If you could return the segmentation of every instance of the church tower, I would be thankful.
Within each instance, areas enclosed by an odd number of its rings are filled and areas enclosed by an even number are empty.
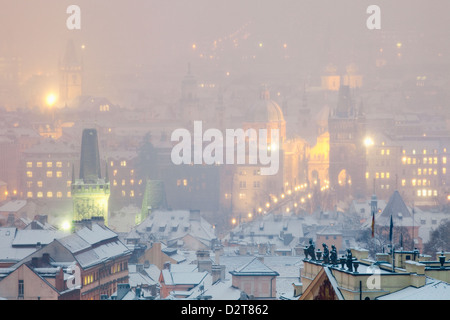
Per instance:
[[[108,218],[108,202],[110,194],[110,186],[106,168],[106,173],[105,178],[102,178],[101,172],[97,133],[96,129],[84,129],[82,137],[79,179],[75,179],[75,174],[73,173],[71,190],[73,202],[73,221],[79,221],[86,219],[90,219],[94,217],[103,217],[106,226]]]
[[[328,123],[330,137],[329,168],[330,187],[336,191],[336,195],[339,199],[347,196],[360,197],[365,195],[366,184],[365,177],[365,168],[366,154],[364,146],[365,126],[365,118],[363,114],[357,110],[356,105],[352,96],[349,86],[341,86],[339,92],[338,102],[336,107],[330,113]]]
[[[72,40],[69,40],[67,44],[66,50],[63,58],[60,62],[59,70],[60,74],[59,86],[60,90],[59,96],[59,100],[64,103],[68,103],[82,94],[82,61],[78,56],[76,52],[75,46]]]

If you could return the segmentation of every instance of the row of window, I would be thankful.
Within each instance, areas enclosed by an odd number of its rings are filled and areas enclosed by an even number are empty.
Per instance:
[[[414,175],[424,175],[435,175],[439,174],[437,169],[429,168],[418,168],[417,171],[415,170],[411,173]],[[375,174],[375,178],[378,179],[389,179],[390,177],[390,172],[376,172]],[[367,180],[368,179],[370,178],[370,173],[366,172],[365,176]],[[442,168],[442,174],[446,174],[446,168]]]
[[[44,166],[44,162],[47,168],[52,168],[54,164],[56,166],[54,167],[61,168],[63,167],[63,163],[61,161],[57,161],[55,162],[49,161],[45,162],[39,161],[34,164],[33,165],[33,162],[29,161],[27,162],[26,163],[26,167],[29,168],[33,168],[34,165],[35,165],[36,168],[41,168]],[[67,167],[69,167],[71,166],[71,162],[67,162]]]
[[[129,182],[129,184],[133,186],[135,184],[135,180],[133,179],[132,178]],[[121,185],[124,186],[126,185],[126,180],[124,179],[121,180]],[[113,182],[113,186],[117,186],[118,185],[118,181],[114,179]],[[183,181],[183,185],[186,186],[187,186],[187,181],[185,178]],[[178,187],[179,186],[181,185],[181,180],[179,180],[180,182],[177,182]],[[142,184],[142,180],[139,180],[138,183],[140,185]]]
[[[421,164],[421,163],[420,159],[408,157],[403,157],[402,159],[402,163],[405,164]],[[438,158],[436,157],[425,157],[422,159],[422,163],[425,164],[438,164]],[[447,162],[447,157],[443,157],[442,160],[442,164],[446,164]]]
[[[58,178],[62,178],[63,176],[63,175],[62,171],[56,171],[55,173],[52,171],[47,171],[46,173],[46,177],[49,178],[55,177],[54,176]],[[26,175],[28,178],[32,178],[33,177],[33,173],[32,171],[28,171],[27,170]]]
[[[63,192],[59,191],[57,192],[47,191],[46,193],[40,191],[36,193],[36,197],[39,198],[43,198],[45,193],[46,199],[47,198],[51,198],[55,197],[58,198],[62,198],[63,196]],[[33,198],[34,197],[34,193],[32,191],[28,191],[27,193],[27,197],[29,198]],[[70,198],[71,197],[71,193],[69,190],[66,194],[66,197]]]

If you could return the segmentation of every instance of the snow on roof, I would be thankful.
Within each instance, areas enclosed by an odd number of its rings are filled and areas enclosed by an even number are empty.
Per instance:
[[[61,238],[67,235],[67,233],[62,231],[56,230],[31,230],[28,229],[24,230],[18,230],[14,239],[11,246],[36,246],[37,243],[40,243],[42,245],[46,245],[50,243],[55,239]]]
[[[84,251],[74,255],[77,260],[84,269],[97,264],[103,262],[121,255],[131,253],[131,251],[122,243],[118,240],[101,245],[100,246],[91,248],[90,250]]]
[[[450,300],[450,284],[439,280],[427,277],[426,282],[424,286],[418,288],[410,286],[395,292],[376,298],[378,300]]]
[[[9,201],[0,207],[0,212],[16,212],[23,208],[27,203],[27,201],[25,200],[12,200],[10,201]]]
[[[166,285],[197,285],[201,283],[208,274],[208,271],[198,272],[174,272],[165,268],[162,272],[163,279]]]
[[[0,228],[0,261],[7,261],[16,262],[22,259],[35,251],[35,248],[13,248],[12,243],[15,237],[17,229],[15,228]]]
[[[236,269],[229,272],[234,276],[251,276],[255,275],[268,276],[279,276],[279,273],[271,269],[263,263],[257,258],[256,257],[251,260],[251,261]]]
[[[84,240],[91,245],[95,244],[102,241],[111,239],[117,237],[117,234],[112,231],[105,226],[102,226],[98,224],[92,224],[92,228],[89,228],[85,227],[77,231],[76,234],[82,238]]]

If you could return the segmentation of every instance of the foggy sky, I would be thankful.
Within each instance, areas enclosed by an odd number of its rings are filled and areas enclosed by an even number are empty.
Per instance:
[[[285,42],[291,51],[300,54],[305,63],[321,55],[326,48],[334,53],[334,58],[338,62],[352,50],[364,50],[368,40],[375,39],[376,31],[371,31],[366,28],[367,13],[366,8],[373,3],[381,7],[382,28],[384,32],[399,32],[424,34],[430,46],[440,46],[439,50],[445,53],[444,58],[449,61],[449,43],[441,39],[449,39],[450,0],[399,0],[395,1],[325,0],[321,1],[305,0],[228,0],[224,1],[214,0],[84,0],[72,1],[50,0],[2,0],[0,15],[0,56],[13,55],[23,57],[22,73],[54,72],[69,38],[74,39],[77,44],[85,44],[84,58],[86,65],[92,72],[107,73],[122,73],[139,67],[146,72],[180,69],[180,73],[184,73],[186,64],[192,57],[191,45],[195,42],[199,46],[211,44],[214,40],[225,37],[249,22],[247,28],[251,35],[248,46],[259,41],[268,44],[266,50],[275,50],[275,44]],[[67,30],[66,25],[66,9],[71,3],[81,7],[81,30]]]

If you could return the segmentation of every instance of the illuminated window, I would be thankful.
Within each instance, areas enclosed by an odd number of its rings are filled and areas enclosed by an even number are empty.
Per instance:
[[[446,164],[447,160],[447,158],[445,157],[442,158],[442,163],[445,164]]]
[[[134,185],[134,180],[132,178],[130,181],[131,186],[132,185]]]
[[[131,190],[130,193],[130,197],[134,197],[135,195],[134,190]]]
[[[130,176],[133,176],[134,174],[134,169],[131,169],[130,172]]]
[[[32,198],[33,196],[33,192],[27,192],[27,196],[28,198]]]
[[[70,198],[71,196],[71,191],[68,191],[67,193],[67,197]]]
[[[423,163],[426,164],[427,164],[427,159],[425,156],[423,159]]]
[[[365,176],[367,180],[368,178],[369,180],[369,172],[366,172]]]
[[[432,196],[432,190],[429,189],[428,192],[428,196]]]
[[[43,192],[38,192],[37,195],[38,198],[42,198],[43,196]]]
[[[388,171],[386,174],[386,178],[389,179],[390,178],[390,174]]]
[[[43,185],[43,182],[41,181],[37,181],[37,185],[40,189]]]
[[[62,198],[62,192],[58,191],[56,194],[57,199],[58,198]]]
[[[416,186],[416,179],[412,179],[412,186]]]
[[[53,172],[51,171],[47,171],[46,176],[49,178],[53,177]]]
[[[422,174],[422,170],[420,167],[417,172],[419,176],[420,175]]]
[[[416,154],[416,150],[414,148],[412,151],[413,156],[414,155]]]
[[[446,174],[446,168],[442,168],[442,173],[445,174]]]
[[[70,187],[72,182],[73,181],[68,180],[70,181],[67,181],[66,185],[68,186],[66,187]]]
[[[411,164],[411,159],[412,158],[408,157],[407,162],[408,165]]]
[[[427,175],[427,168],[424,168],[423,171],[423,175]]]
[[[121,161],[120,165],[123,167],[125,167],[127,164],[125,160],[124,160],[122,161]]]
[[[422,180],[422,184],[424,187],[427,183],[427,180],[425,179]]]
[[[114,170],[113,172],[113,176],[116,176],[117,174],[117,170]]]
[[[378,178],[379,180],[379,173],[377,171],[375,175],[377,180]]]
[[[122,191],[122,196],[125,197],[126,195],[126,193],[123,189]]]
[[[417,185],[420,186],[422,185],[422,180],[419,179],[417,182]]]
[[[113,180],[113,186],[117,186],[117,181],[115,180]]]
[[[423,149],[423,154],[427,154],[427,153],[426,149]]]
[[[114,166],[114,162],[112,160],[110,163],[111,168],[112,167]]]
[[[434,169],[433,174],[436,175],[437,175],[437,169]]]
[[[32,168],[33,167],[32,162],[27,162],[26,165],[27,168]]]
[[[47,162],[46,165],[49,169],[50,168],[52,167],[52,162]]]
[[[239,199],[245,199],[246,198],[246,194],[244,193],[239,193]]]
[[[47,194],[47,198],[52,198],[53,197],[53,193],[50,191],[48,191]]]
[[[407,158],[405,157],[402,158],[402,163],[405,164],[407,160]]]
[[[438,161],[437,157],[434,157],[433,160],[433,164],[437,164],[437,159]]]
[[[406,184],[406,180],[404,179],[402,179],[401,184],[403,186],[407,185]]]
[[[381,179],[384,179],[385,175],[384,171],[383,173],[382,171],[380,177],[381,175]]]
[[[56,163],[56,167],[58,168],[62,168],[62,163],[63,162],[59,161],[57,162]]]
[[[184,179],[183,181],[183,185],[186,186],[188,185],[188,183],[187,179]]]
[[[384,155],[385,154],[385,150],[383,148],[381,151],[381,155]]]
[[[412,160],[412,164],[416,164],[416,158],[413,158]]]
[[[126,183],[124,179],[123,179],[121,183],[122,186],[125,186]]]
[[[57,177],[60,178],[62,177],[62,172],[61,171],[57,171],[56,174]]]
[[[390,149],[387,149],[386,151],[386,155],[390,155]]]
[[[433,196],[437,196],[438,194],[437,195],[437,190],[433,190]]]
[[[39,169],[40,168],[42,167],[42,162],[37,162],[36,165]]]
[[[26,174],[28,178],[32,178],[33,176],[33,175],[32,171],[27,171]]]
[[[417,193],[418,196],[421,196],[422,192],[421,194],[421,190],[418,190]]]

